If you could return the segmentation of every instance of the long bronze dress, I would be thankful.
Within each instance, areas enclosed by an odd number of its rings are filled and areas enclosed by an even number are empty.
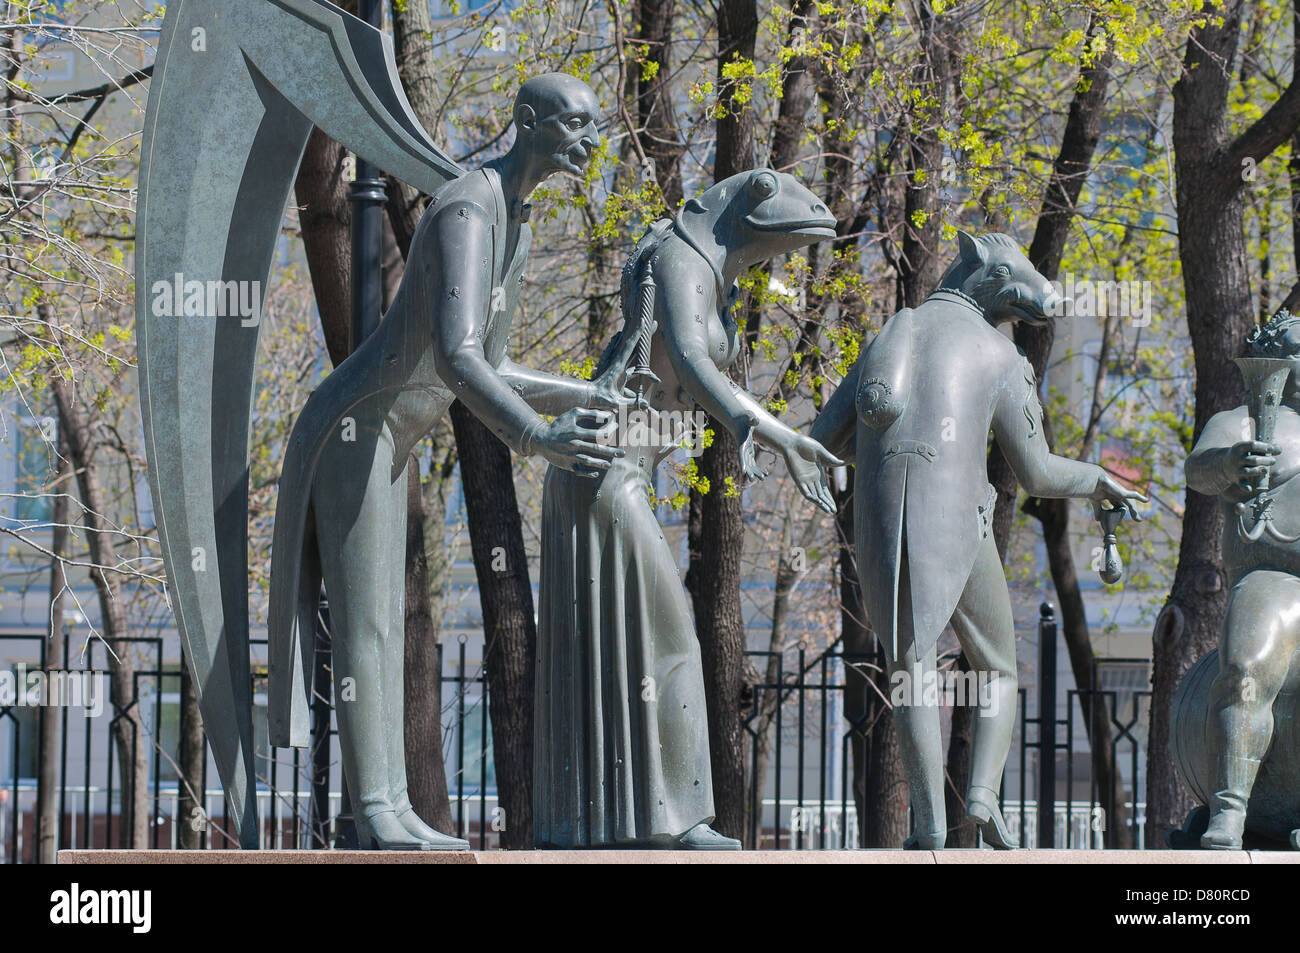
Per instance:
[[[672,447],[633,446],[621,428],[616,439],[627,452],[596,480],[551,466],[544,484],[534,766],[534,842],[542,847],[665,846],[696,825],[714,821],[706,706],[700,649],[678,565],[649,504],[653,473]],[[723,345],[715,354],[715,365],[728,367],[739,351],[735,326],[726,316],[735,294],[719,294],[715,330]]]

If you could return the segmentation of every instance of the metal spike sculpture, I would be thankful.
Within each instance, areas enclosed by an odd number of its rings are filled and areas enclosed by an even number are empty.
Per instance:
[[[415,117],[399,83],[391,42],[385,34],[320,0],[171,0],[163,23],[142,139],[136,254],[137,329],[140,399],[156,521],[177,625],[198,691],[203,719],[242,847],[255,848],[259,842],[248,642],[247,547],[248,454],[253,380],[261,306],[282,218],[308,136],[316,126],[357,154],[427,194],[463,171],[437,148]],[[204,303],[240,288],[253,288],[255,314],[215,316]]]

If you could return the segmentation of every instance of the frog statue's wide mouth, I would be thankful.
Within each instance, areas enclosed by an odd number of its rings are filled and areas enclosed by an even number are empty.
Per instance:
[[[820,238],[836,238],[836,219],[823,216],[794,221],[772,221],[760,219],[752,215],[747,215],[743,217],[747,225],[757,231],[782,232]]]

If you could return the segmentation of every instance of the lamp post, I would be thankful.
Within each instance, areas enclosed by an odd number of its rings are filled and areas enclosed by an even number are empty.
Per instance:
[[[1045,602],[1040,606],[1039,633],[1039,716],[1038,720],[1039,738],[1039,787],[1037,803],[1038,829],[1038,848],[1054,848],[1056,777],[1057,629],[1055,610],[1051,603]]]
[[[382,312],[382,216],[387,196],[382,171],[358,155],[349,200],[352,204],[351,320],[350,351],[354,351],[377,328]],[[378,29],[382,27],[383,9],[380,0],[359,0],[358,17]]]
[[[377,327],[382,314],[383,302],[382,263],[382,218],[386,197],[386,189],[381,170],[358,155],[355,160],[354,176],[348,199],[352,203],[351,230],[351,303],[349,353],[354,352]],[[341,789],[340,812],[337,822],[335,846],[341,848],[356,848],[358,844],[346,776],[344,776]],[[358,17],[378,30],[383,27],[383,9],[381,0],[358,0]],[[327,603],[321,607],[327,613]],[[318,631],[318,643],[323,634]]]

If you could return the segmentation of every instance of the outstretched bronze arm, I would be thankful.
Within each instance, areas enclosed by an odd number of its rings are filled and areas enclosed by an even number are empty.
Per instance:
[[[728,429],[740,445],[742,466],[747,477],[761,480],[766,474],[756,464],[754,441],[761,442],[782,454],[803,495],[829,513],[836,511],[822,468],[839,464],[838,460],[816,441],[795,431],[768,412],[747,392],[723,373],[709,356],[709,343],[704,323],[694,321],[694,311],[700,305],[684,298],[689,293],[681,281],[664,280],[659,283],[664,295],[662,334],[680,384],[710,415]]]
[[[1043,430],[1041,405],[1031,379],[1024,387],[1007,387],[995,410],[993,428],[999,445],[1020,482],[1029,494],[1043,498],[1085,498],[1127,510],[1132,519],[1141,519],[1131,501],[1146,501],[1139,492],[1122,487],[1099,466],[1053,454],[1048,446]]]

